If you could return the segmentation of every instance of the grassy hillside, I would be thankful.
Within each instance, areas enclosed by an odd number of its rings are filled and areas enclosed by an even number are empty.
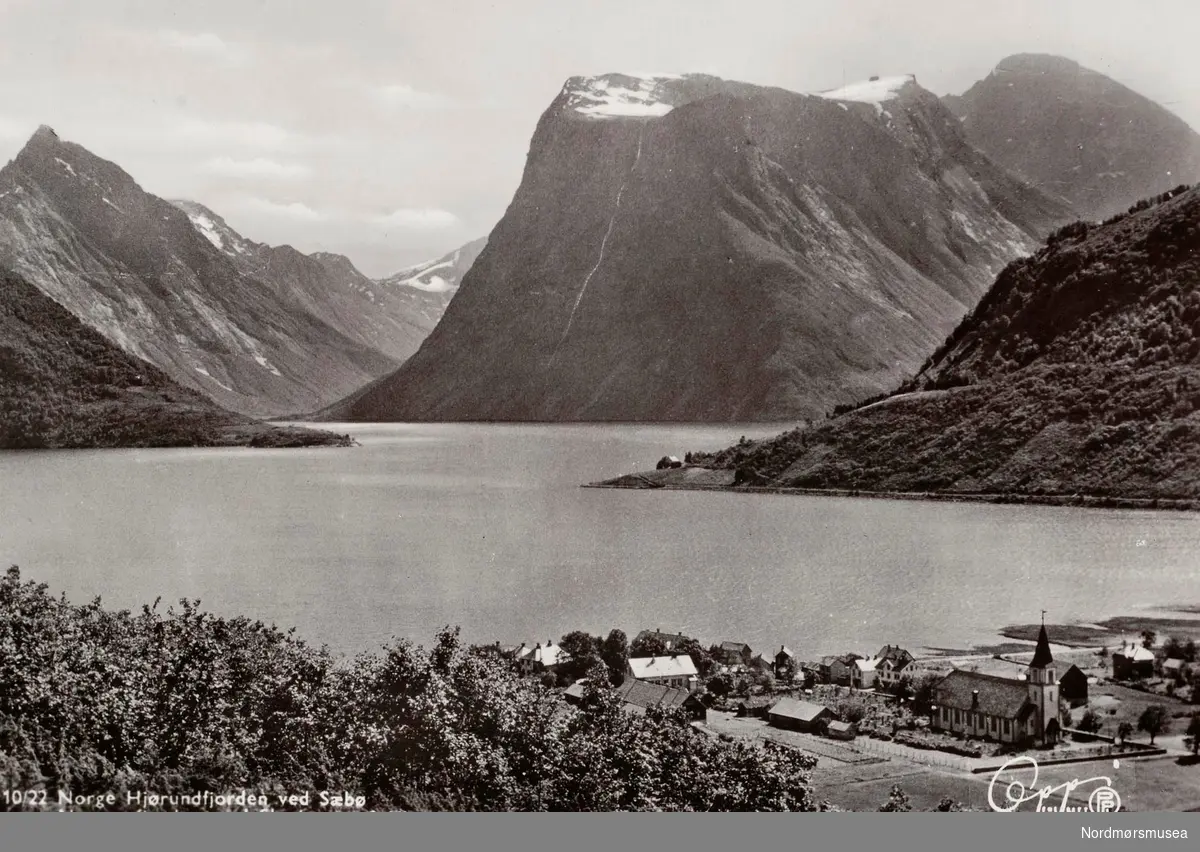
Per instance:
[[[739,471],[739,483],[812,488],[1038,495],[1088,495],[1147,499],[1200,497],[1200,213],[1200,189],[1180,188],[1144,202],[1100,225],[1074,224],[1057,231],[1037,254],[1010,264],[977,306],[919,372],[896,393],[806,429],[797,429],[770,440],[743,443],[714,454],[693,454],[696,465]]]
[[[720,741],[693,730],[683,718],[652,709],[644,717],[624,712],[608,687],[592,691],[579,711],[568,707],[535,679],[520,679],[493,649],[462,647],[455,631],[446,629],[429,650],[399,640],[383,653],[341,662],[276,628],[242,618],[215,618],[185,599],[177,610],[147,606],[138,614],[106,610],[99,601],[75,607],[11,569],[0,581],[0,782],[6,790],[45,790],[52,806],[63,789],[75,796],[115,793],[119,801],[105,810],[129,810],[127,790],[174,794],[250,792],[266,796],[269,809],[337,810],[318,794],[342,790],[378,810],[593,810],[798,811],[818,809],[806,779],[815,759],[778,747]],[[165,802],[151,810],[239,809]],[[284,806],[275,798],[279,794],[310,794],[310,802]]]
[[[199,446],[298,446],[349,443],[347,438],[313,430],[275,427],[224,411],[196,392],[179,386],[157,368],[122,351],[21,277],[0,270],[0,448]]]

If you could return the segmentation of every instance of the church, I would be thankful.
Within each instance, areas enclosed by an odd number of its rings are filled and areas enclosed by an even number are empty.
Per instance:
[[[952,671],[934,687],[936,709],[932,715],[933,728],[982,739],[1019,744],[1026,743],[1049,744],[1056,742],[1060,734],[1058,681],[1045,627],[1043,622],[1026,679],[1021,680],[960,670]]]

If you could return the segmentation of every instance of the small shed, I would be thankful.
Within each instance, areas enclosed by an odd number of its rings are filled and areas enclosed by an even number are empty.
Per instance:
[[[1162,664],[1162,672],[1165,677],[1175,679],[1182,677],[1188,667],[1187,663],[1183,659],[1175,658],[1166,658]]]
[[[667,469],[680,468],[683,466],[683,462],[676,456],[664,456],[658,461],[656,468],[659,469]]]
[[[834,714],[825,706],[790,698],[783,698],[770,707],[767,713],[768,722],[775,727],[806,732],[817,732],[823,724],[834,719]]]
[[[854,724],[837,720],[830,720],[826,726],[826,735],[831,738],[842,740],[855,740],[856,732]]]

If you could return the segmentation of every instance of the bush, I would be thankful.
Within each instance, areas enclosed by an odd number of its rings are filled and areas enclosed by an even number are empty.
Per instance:
[[[625,712],[604,677],[592,678],[579,710],[570,710],[537,680],[520,678],[493,648],[464,647],[456,629],[443,629],[430,650],[399,640],[380,655],[364,655],[343,664],[285,632],[244,618],[215,618],[190,600],[175,608],[144,607],[140,615],[105,610],[98,600],[80,607],[49,595],[46,586],[23,582],[14,567],[0,581],[0,771],[6,784],[47,791],[52,802],[60,789],[82,794],[138,789],[164,793],[247,791],[263,794],[341,789],[363,797],[369,809],[486,810],[693,810],[698,811],[815,810],[806,777],[816,760],[776,746],[723,742],[695,733],[682,713],[651,709],[643,717]]]

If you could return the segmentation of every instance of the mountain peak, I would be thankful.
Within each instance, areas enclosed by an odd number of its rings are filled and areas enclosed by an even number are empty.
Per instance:
[[[595,76],[573,76],[566,81],[562,93],[566,98],[565,107],[590,118],[639,117],[655,117],[664,115],[679,104],[671,91],[673,83],[685,79],[684,75],[677,74],[627,73],[608,73]]]
[[[998,63],[993,73],[1032,73],[1036,74],[1055,73],[1067,73],[1078,72],[1082,68],[1076,61],[1055,54],[1021,53],[1008,56]]]
[[[64,143],[53,129],[48,125],[42,124],[38,128],[30,137],[21,151],[31,151],[50,148],[56,149],[62,147]]]

